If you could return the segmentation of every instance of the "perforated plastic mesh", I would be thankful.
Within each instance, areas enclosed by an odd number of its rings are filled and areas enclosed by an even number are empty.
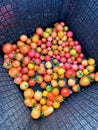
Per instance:
[[[56,21],[62,20],[65,21],[68,25],[74,32],[75,36],[80,42],[82,46],[85,53],[89,56],[94,57],[97,61],[97,66],[98,64],[98,8],[98,0],[1,0],[0,3],[0,45],[2,45],[6,42],[14,42],[19,39],[19,36],[24,33],[28,35],[32,33],[36,27],[40,26],[45,27],[51,24]],[[0,129],[3,130],[80,130],[98,130],[98,83],[94,84],[88,88],[83,90],[80,94],[75,94],[71,97],[62,105],[60,109],[56,110],[52,115],[44,119],[36,120],[31,119],[30,115],[30,111],[23,103],[23,98],[21,93],[18,87],[14,84],[13,80],[9,77],[6,70],[2,67],[3,60],[0,55]]]

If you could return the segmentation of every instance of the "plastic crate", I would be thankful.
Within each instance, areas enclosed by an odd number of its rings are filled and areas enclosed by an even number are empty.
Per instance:
[[[34,32],[35,28],[39,26],[45,27],[47,26],[51,26],[54,22],[59,21],[64,21],[70,28],[74,33],[76,39],[81,43],[84,52],[86,56],[95,58],[97,67],[98,69],[98,0],[1,0],[0,3],[0,49],[5,42],[14,42],[19,39],[20,34],[25,34],[29,35]],[[8,75],[7,71],[2,67],[3,60],[2,55],[2,51],[0,51],[0,130],[80,130],[98,130],[98,84],[96,83],[85,89],[79,94],[75,94],[68,99],[63,105],[50,116],[44,119],[34,120],[30,117],[30,111],[23,103],[23,97],[19,90],[12,80]]]

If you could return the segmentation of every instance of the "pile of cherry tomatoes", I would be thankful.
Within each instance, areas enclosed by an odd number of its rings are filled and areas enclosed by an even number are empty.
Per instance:
[[[13,78],[15,83],[15,84],[19,85],[21,90],[23,90],[24,98],[24,104],[28,107],[32,108],[31,115],[33,119],[37,119],[41,117],[46,117],[53,113],[54,109],[58,109],[63,101],[65,100],[65,98],[69,97],[72,92],[79,92],[81,87],[85,87],[90,85],[92,81],[98,81],[98,72],[94,73],[95,67],[95,61],[93,58],[89,58],[88,60],[84,58],[84,54],[82,53],[82,49],[78,41],[76,41],[72,38],[73,36],[73,32],[69,30],[68,26],[66,26],[64,22],[60,22],[62,23],[56,23],[53,28],[49,28],[49,27],[44,30],[40,27],[37,28],[34,34],[31,38],[29,38],[25,35],[21,35],[19,40],[15,43],[14,44],[8,43],[4,44],[3,49],[2,47],[4,54],[4,62],[3,64],[4,68],[8,69],[9,76]],[[41,90],[34,89],[38,87],[38,84],[41,89]]]

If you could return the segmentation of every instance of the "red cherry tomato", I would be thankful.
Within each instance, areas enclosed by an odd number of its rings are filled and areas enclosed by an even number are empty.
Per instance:
[[[36,81],[32,79],[31,78],[28,82],[29,86],[30,86],[32,87],[36,85]]]
[[[65,74],[66,78],[70,78],[75,77],[76,74],[74,70],[72,69],[68,69]]]
[[[7,54],[11,53],[13,50],[13,45],[9,43],[5,43],[7,44],[4,44],[3,48],[3,52]]]
[[[61,95],[64,97],[69,97],[70,95],[70,90],[67,88],[62,88],[61,91]]]

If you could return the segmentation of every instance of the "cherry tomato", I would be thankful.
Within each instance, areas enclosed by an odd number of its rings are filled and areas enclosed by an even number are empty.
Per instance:
[[[24,97],[29,98],[33,98],[34,96],[34,92],[31,88],[27,88],[24,92]]]
[[[55,96],[51,93],[53,92],[49,92],[47,98],[49,100],[53,102],[55,100]]]
[[[10,78],[11,76],[13,78],[18,76],[19,74],[19,70],[18,69],[13,67],[14,68],[10,68],[9,71]]]
[[[53,88],[52,93],[52,94],[56,96],[59,95],[59,89],[57,88]]]
[[[12,65],[11,62],[4,62],[3,65],[4,68],[9,69],[13,66]]]
[[[46,82],[42,82],[40,85],[40,86],[42,89],[46,88],[47,84]]]
[[[59,80],[58,83],[59,87],[65,87],[66,83],[64,80]]]
[[[53,103],[53,107],[56,109],[58,109],[60,106],[60,102],[58,101],[54,101]]]
[[[45,89],[42,93],[43,98],[44,97],[47,97],[48,93],[47,89],[46,91]]]
[[[32,99],[30,98],[25,98],[24,100],[24,104],[28,107],[32,107]]]
[[[56,98],[56,100],[60,102],[60,103],[63,102],[63,96],[59,95],[57,95]]]
[[[29,51],[30,50],[30,46],[29,45],[25,45],[22,47],[20,47],[20,52],[24,55],[26,55]]]
[[[47,99],[47,105],[48,107],[53,105],[53,102]]]
[[[51,76],[49,74],[45,74],[47,75],[44,75],[44,81],[46,82],[50,82],[51,80]]]
[[[18,60],[14,60],[12,63],[12,66],[16,68],[18,68],[20,66],[20,62]]]
[[[28,76],[31,77],[33,77],[35,75],[35,71],[33,70],[29,70],[28,72]]]
[[[18,84],[17,85],[21,84],[22,80],[22,78],[21,77],[17,77],[15,78],[14,79],[14,83]]]
[[[80,87],[79,84],[75,84],[72,88],[73,92],[79,92],[80,91]]]
[[[70,95],[70,90],[67,88],[62,88],[61,91],[61,95],[66,98],[67,97],[71,96]]]
[[[32,87],[36,85],[36,81],[32,79],[29,79],[28,83],[30,87],[31,86]]]
[[[29,80],[29,76],[27,74],[23,74],[22,77],[22,81],[28,81]]]
[[[8,54],[12,52],[13,50],[13,45],[11,43],[7,43],[5,44],[4,44],[2,49],[4,53]]]
[[[68,79],[68,86],[72,87],[72,85],[73,87],[76,83],[75,79]]]
[[[74,70],[72,69],[68,69],[65,73],[66,78],[71,78],[75,77],[76,74]]]
[[[38,101],[40,101],[42,97],[42,95],[41,91],[37,91],[39,90],[35,91],[34,96],[34,98]]]
[[[29,87],[27,82],[23,81],[22,83],[21,81],[20,88],[21,90],[25,90]]]
[[[38,119],[40,117],[41,113],[39,109],[35,107],[35,109],[34,107],[32,111],[31,112],[31,117],[34,119]]]
[[[45,105],[46,103],[46,99],[45,98],[41,98],[40,103],[41,105]]]

